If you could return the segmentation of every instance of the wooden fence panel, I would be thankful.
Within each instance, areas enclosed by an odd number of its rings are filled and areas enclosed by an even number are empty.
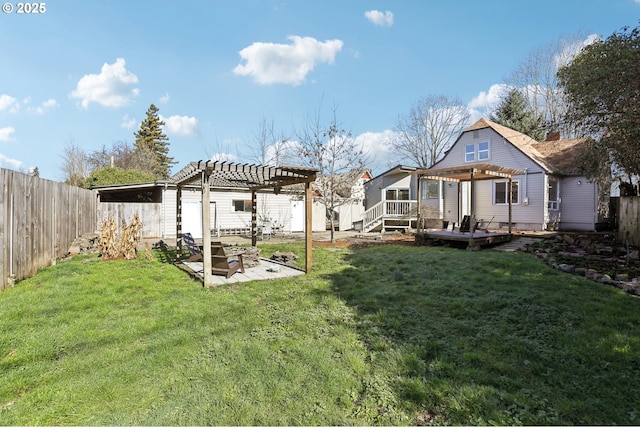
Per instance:
[[[636,246],[640,246],[640,197],[620,197],[618,220],[618,239],[621,243]]]
[[[145,203],[123,202],[99,202],[99,215],[98,213],[99,224],[105,220],[112,216],[120,229],[124,222],[129,223],[136,212],[144,225],[140,234],[145,237],[162,237],[162,233],[164,225],[163,212],[161,203]]]
[[[0,290],[5,289],[8,284],[14,280],[19,280],[32,276],[41,268],[51,265],[54,260],[65,255],[74,239],[84,232],[94,232],[98,229],[97,222],[97,197],[94,191],[83,189],[5,169],[0,169],[0,241],[2,245],[0,252]]]

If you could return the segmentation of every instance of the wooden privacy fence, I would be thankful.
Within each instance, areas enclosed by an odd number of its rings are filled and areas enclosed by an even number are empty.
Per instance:
[[[97,198],[94,191],[83,189],[5,169],[0,169],[0,244],[0,290],[4,290],[11,282],[32,276],[41,268],[51,265],[55,259],[65,255],[74,239],[83,233],[97,231]]]
[[[636,246],[640,246],[640,197],[620,197],[618,219],[618,239],[621,243]]]
[[[161,203],[145,203],[123,202],[100,202],[98,205],[98,215],[99,225],[105,220],[112,216],[120,228],[123,223],[129,223],[132,219],[134,214],[138,214],[143,223],[142,234],[143,237],[163,237],[164,217]]]

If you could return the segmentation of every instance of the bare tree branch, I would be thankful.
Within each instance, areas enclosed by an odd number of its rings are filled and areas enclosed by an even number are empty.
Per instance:
[[[390,144],[395,150],[405,153],[407,158],[419,167],[431,167],[441,158],[456,138],[469,124],[470,114],[466,106],[461,100],[443,95],[431,95],[421,98],[415,103],[407,115],[398,117],[396,128],[397,136],[390,140]]]

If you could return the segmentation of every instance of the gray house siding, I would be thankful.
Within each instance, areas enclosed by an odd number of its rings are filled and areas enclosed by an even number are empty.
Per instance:
[[[541,230],[544,226],[544,214],[546,203],[544,196],[545,180],[545,170],[491,128],[486,128],[463,133],[446,155],[434,168],[442,168],[485,163],[512,168],[525,171],[525,175],[512,176],[513,181],[518,183],[518,201],[512,205],[512,220],[514,229]],[[502,223],[506,224],[508,220],[508,205],[494,204],[494,190],[495,182],[507,180],[499,180],[477,181],[473,192],[475,217],[485,225],[491,220],[491,227],[497,227]],[[444,183],[444,220],[460,222],[459,214],[464,215],[458,208],[462,194],[459,190],[459,185],[455,183]],[[478,159],[478,144],[482,142],[488,142],[489,148],[488,158]],[[474,145],[474,161],[466,161],[465,154],[466,146]]]
[[[369,209],[384,200],[386,196],[386,190],[397,189],[409,189],[409,200],[417,200],[418,196],[417,191],[417,185],[415,177],[408,173],[413,171],[417,168],[409,167],[398,167],[374,178],[364,184],[366,197],[365,200],[365,208]]]
[[[598,198],[597,184],[590,182],[584,177],[565,177],[560,182],[560,198],[561,196],[559,225],[560,229],[567,230],[593,231],[598,220],[596,212],[592,206],[597,206]]]

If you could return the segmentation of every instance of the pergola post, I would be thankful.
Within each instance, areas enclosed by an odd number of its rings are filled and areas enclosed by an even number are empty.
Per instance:
[[[418,174],[417,177],[417,216],[416,214],[417,221],[416,228],[418,232],[422,232],[421,219],[422,221],[421,214],[421,208],[422,190],[421,192],[422,186],[422,175]]]
[[[474,171],[472,168],[470,171],[469,198],[471,199],[469,200],[470,210],[470,217],[469,226],[470,236],[469,247],[474,247],[475,243],[473,239],[474,235],[475,213],[474,208],[474,188],[475,184],[474,177]]]
[[[182,231],[182,186],[178,184],[176,194],[176,253],[178,261],[182,259],[183,254],[182,237],[181,239]]]
[[[251,218],[251,243],[254,248],[257,244],[257,194],[255,190],[251,190],[251,201],[252,205]]]
[[[307,274],[311,272],[312,266],[312,196],[312,187],[311,182],[305,182],[305,253],[305,273]]]
[[[513,181],[511,176],[509,176],[509,181],[508,202],[508,231],[510,235],[512,232],[512,195],[513,187],[512,189]]]
[[[201,174],[202,202],[202,222],[203,262],[203,268],[204,286],[206,287],[211,286],[213,282],[212,277],[211,240],[210,219],[210,188],[209,175],[206,167]]]

